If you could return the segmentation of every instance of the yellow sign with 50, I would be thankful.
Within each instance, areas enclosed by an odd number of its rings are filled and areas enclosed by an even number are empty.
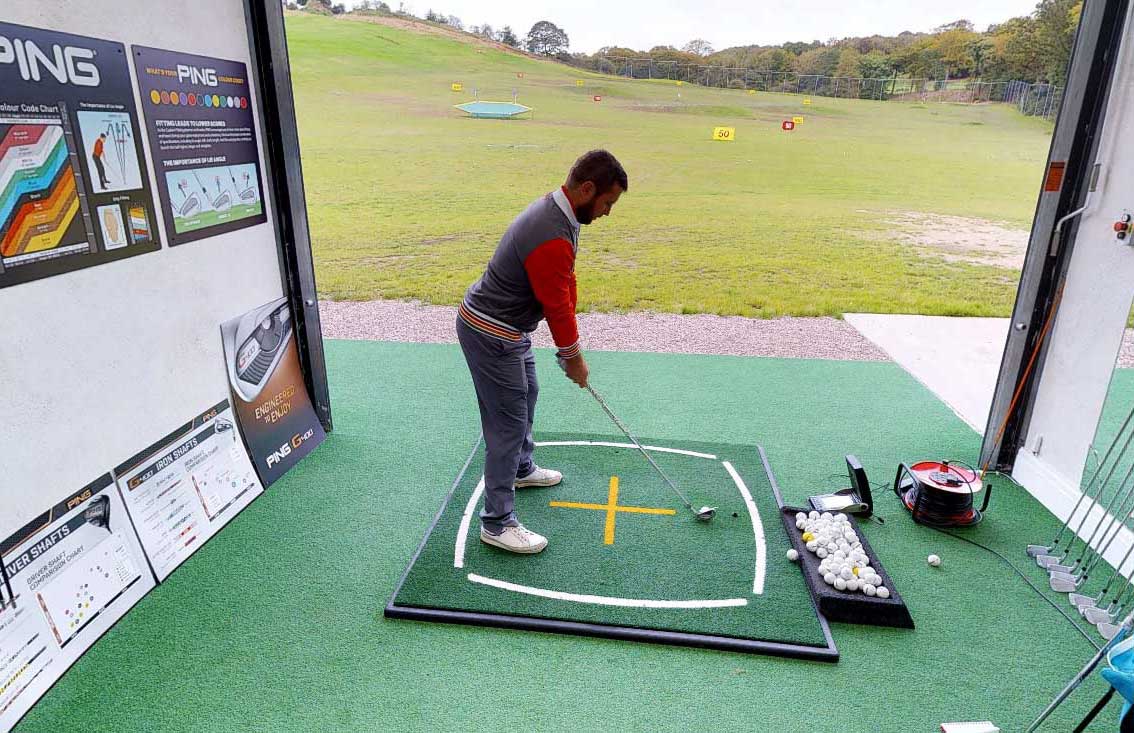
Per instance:
[[[800,125],[804,123],[804,117],[802,116],[795,116],[791,119],[796,125]]]
[[[714,127],[711,139],[721,141],[733,141],[735,138],[735,128],[731,127]]]
[[[454,92],[459,92],[463,91],[463,84],[461,83],[455,82],[451,84],[451,90]]]

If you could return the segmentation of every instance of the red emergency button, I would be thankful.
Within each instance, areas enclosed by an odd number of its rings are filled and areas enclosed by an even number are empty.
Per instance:
[[[1130,226],[1128,223],[1119,221],[1114,223],[1113,227],[1115,232],[1126,232]]]

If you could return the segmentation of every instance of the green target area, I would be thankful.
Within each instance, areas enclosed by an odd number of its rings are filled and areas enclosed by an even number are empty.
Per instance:
[[[548,549],[537,555],[515,555],[480,542],[478,513],[483,504],[483,443],[479,442],[459,474],[436,519],[385,611],[388,617],[495,626],[707,647],[835,661],[838,657],[825,621],[817,614],[798,565],[785,559],[789,544],[780,517],[780,498],[770,466],[760,447],[711,443],[642,440],[659,466],[698,506],[705,504],[719,508],[712,522],[699,522],[630,443],[607,435],[537,435],[536,462],[565,474],[558,487],[517,489],[516,513],[526,527],[549,538]]]

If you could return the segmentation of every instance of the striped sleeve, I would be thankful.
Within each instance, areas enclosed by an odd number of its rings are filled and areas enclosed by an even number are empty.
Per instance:
[[[571,243],[564,239],[552,239],[538,246],[526,258],[524,266],[534,293],[542,307],[560,358],[571,358],[579,354],[580,350],[575,310],[577,297],[574,270],[574,253]]]

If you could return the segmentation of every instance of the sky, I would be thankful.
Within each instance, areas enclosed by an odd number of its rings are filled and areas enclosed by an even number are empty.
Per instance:
[[[717,50],[742,45],[776,45],[790,41],[808,41],[868,35],[896,35],[903,31],[927,32],[940,25],[962,18],[972,21],[978,31],[1012,17],[1031,14],[1037,0],[835,0],[662,0],[648,3],[641,0],[575,0],[571,2],[553,2],[537,0],[403,0],[414,15],[424,16],[428,9],[459,17],[466,27],[488,23],[495,29],[509,24],[522,40],[534,22],[547,19],[568,33],[571,51],[591,53],[604,46],[617,45],[643,51],[662,44],[680,48],[691,39],[704,38]],[[396,10],[399,0],[386,0]],[[337,0],[349,6],[353,0]]]

